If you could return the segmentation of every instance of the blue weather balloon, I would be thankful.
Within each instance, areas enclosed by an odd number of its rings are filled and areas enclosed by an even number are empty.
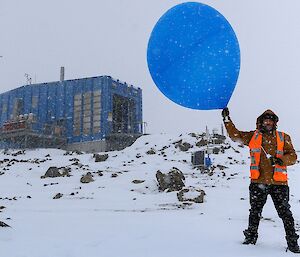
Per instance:
[[[228,103],[236,85],[240,68],[240,53],[238,41],[233,29],[223,15],[210,6],[201,3],[193,2],[187,2],[176,6],[167,11],[159,20],[155,26],[151,34],[148,45],[147,54],[148,67],[153,80],[161,92],[172,101],[182,106],[194,109],[204,110],[219,109],[226,107]]]

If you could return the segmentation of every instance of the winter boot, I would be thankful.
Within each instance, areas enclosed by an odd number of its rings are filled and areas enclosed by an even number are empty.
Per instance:
[[[247,245],[249,244],[251,244],[255,245],[257,240],[258,236],[257,232],[253,232],[248,229],[247,229],[243,231],[245,238],[244,242],[242,243]]]
[[[300,253],[300,249],[297,241],[299,237],[300,236],[297,235],[293,236],[286,236],[286,238],[288,246],[287,250],[289,250],[294,253]]]

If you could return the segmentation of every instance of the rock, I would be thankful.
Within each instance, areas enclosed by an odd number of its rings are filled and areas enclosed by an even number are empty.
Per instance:
[[[67,151],[63,154],[66,155],[71,155],[75,154],[78,155],[82,155],[83,153],[83,152],[76,150],[72,151]]]
[[[0,222],[0,227],[11,227],[5,223],[1,221]]]
[[[144,180],[133,180],[132,183],[137,184],[144,183],[146,181]]]
[[[63,195],[64,194],[58,193],[52,198],[55,199],[60,199]]]
[[[63,175],[59,172],[59,168],[55,167],[49,167],[44,176],[40,177],[43,178],[51,177],[52,178],[56,177],[60,177]]]
[[[103,162],[107,160],[109,156],[108,155],[108,154],[101,155],[99,154],[94,154],[93,157],[95,160],[95,162]]]
[[[118,174],[114,173],[110,176],[113,178],[119,177],[118,176]]]
[[[163,151],[170,147],[171,146],[165,146],[161,148],[160,151]]]
[[[189,135],[192,137],[197,138],[197,134],[193,132],[188,134]]]
[[[92,174],[89,172],[87,174],[81,177],[80,182],[83,183],[89,183],[94,181]]]
[[[84,165],[79,162],[77,161],[73,163],[70,165],[78,166],[80,168],[84,167],[82,166]]]
[[[177,193],[177,197],[179,201],[184,202],[188,202],[203,203],[204,201],[204,197],[205,193],[203,190],[199,189],[195,189],[191,188],[191,189],[186,188],[181,190]]]
[[[25,150],[20,150],[11,154],[13,156],[24,155],[25,154]]]
[[[182,142],[184,143],[179,143],[175,145],[175,148],[179,148],[180,150],[185,152],[189,150],[191,147],[192,149],[192,145],[186,142]]]
[[[196,143],[196,146],[199,147],[205,146],[209,143],[207,142],[209,141],[202,139]]]
[[[103,176],[103,171],[100,170],[95,173],[99,175],[97,176]]]
[[[146,152],[147,155],[151,155],[156,154],[156,151],[152,148]]]
[[[228,167],[218,164],[217,167],[221,170],[228,169]]]
[[[177,191],[182,189],[185,185],[183,181],[184,180],[185,180],[183,173],[178,169],[174,167],[173,167],[171,171],[166,174],[164,174],[160,171],[157,171],[156,176],[159,186],[159,190],[164,191],[165,191],[167,188],[169,192],[173,191]]]
[[[219,154],[219,153],[221,149],[217,147],[214,147],[212,151],[214,155],[215,154]]]
[[[78,162],[81,161],[77,158],[72,158],[68,160],[74,162]]]
[[[192,145],[186,142],[183,142],[182,138],[181,140],[174,142],[173,143],[175,146],[175,148],[178,148],[182,151],[188,151],[191,147],[192,149]]]
[[[70,174],[71,168],[63,167],[59,168],[52,166],[53,167],[49,167],[45,174],[46,175],[41,176],[42,179],[49,177],[52,178],[58,177],[62,177],[66,176],[68,177],[72,176]]]
[[[63,176],[70,177],[71,175],[70,176],[71,168],[70,167],[66,168],[68,167],[63,167],[59,170],[61,174],[61,176]]]

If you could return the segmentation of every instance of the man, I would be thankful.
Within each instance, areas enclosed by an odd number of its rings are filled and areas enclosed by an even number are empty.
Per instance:
[[[300,249],[297,241],[299,237],[296,233],[293,216],[290,210],[289,199],[289,190],[287,178],[287,166],[295,164],[297,157],[289,135],[285,133],[277,131],[277,126],[278,118],[276,114],[270,110],[266,111],[261,115],[257,119],[256,125],[257,127],[255,131],[243,132],[238,130],[230,119],[228,108],[224,108],[222,112],[224,123],[229,136],[233,141],[237,141],[245,145],[249,146],[251,162],[250,169],[251,182],[249,187],[250,197],[250,208],[248,228],[244,231],[245,239],[243,244],[256,244],[258,236],[258,230],[261,214],[269,194],[272,199],[279,216],[282,220],[284,225],[288,247],[291,252],[300,253]]]

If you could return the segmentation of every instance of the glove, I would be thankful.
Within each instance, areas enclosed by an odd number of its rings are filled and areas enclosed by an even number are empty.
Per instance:
[[[276,164],[280,165],[278,166],[283,166],[283,160],[277,157],[271,156],[269,159],[271,163],[272,167],[273,166]]]
[[[230,112],[229,114],[229,110],[226,106],[222,111],[222,113],[223,121],[228,122],[230,120],[229,116]]]

